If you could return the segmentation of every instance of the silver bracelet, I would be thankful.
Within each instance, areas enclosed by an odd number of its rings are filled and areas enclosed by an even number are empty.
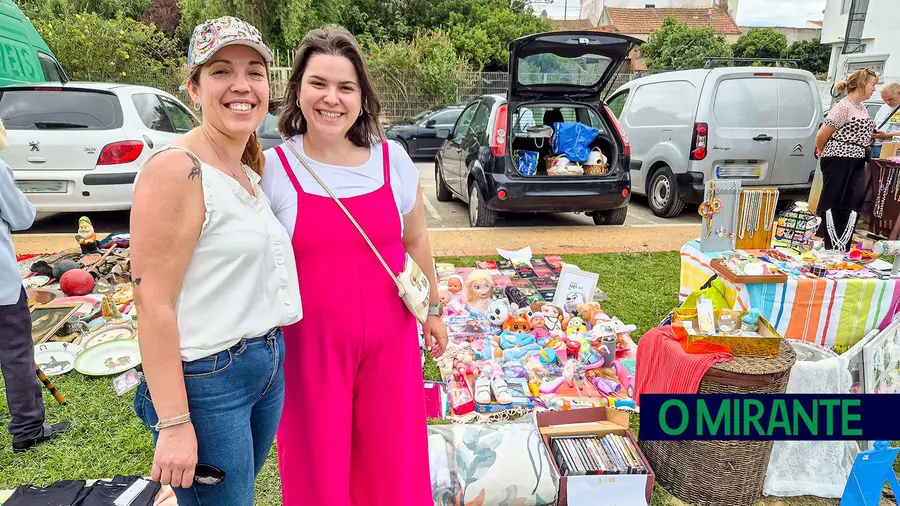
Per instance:
[[[159,422],[151,427],[158,432],[162,429],[172,427],[183,424],[190,423],[191,421],[190,415],[186,415],[188,416],[175,420],[166,422]]]

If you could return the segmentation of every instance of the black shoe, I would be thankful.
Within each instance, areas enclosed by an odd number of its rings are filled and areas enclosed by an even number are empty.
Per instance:
[[[30,440],[19,442],[14,442],[13,445],[14,452],[18,453],[27,451],[37,445],[51,440],[63,433],[70,427],[70,423],[65,421],[54,424],[44,424],[42,427],[42,431],[41,435]]]

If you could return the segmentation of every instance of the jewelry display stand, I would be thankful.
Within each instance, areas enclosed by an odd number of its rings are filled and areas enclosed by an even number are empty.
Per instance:
[[[736,227],[738,212],[738,202],[741,191],[741,183],[737,181],[707,181],[704,202],[697,211],[703,217],[700,243],[700,251],[705,252],[731,251],[735,249]]]
[[[893,256],[893,263],[890,269],[878,269],[876,265],[870,264],[866,266],[877,274],[883,279],[895,279],[900,278],[900,241],[879,241],[873,244],[873,252],[878,255]]]
[[[759,250],[771,248],[775,231],[776,209],[780,192],[775,188],[756,188],[750,189],[744,188],[741,193],[736,225],[735,250]]]

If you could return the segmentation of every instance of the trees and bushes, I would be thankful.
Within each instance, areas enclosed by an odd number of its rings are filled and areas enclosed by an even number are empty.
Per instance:
[[[732,46],[732,50],[734,58],[760,58],[771,59],[784,58],[787,51],[787,37],[783,34],[776,31],[770,28],[753,28],[741,36]]]
[[[799,60],[799,67],[815,74],[822,74],[827,73],[832,50],[830,45],[821,44],[820,39],[810,40],[797,41],[790,45],[787,50],[787,57],[793,59]]]
[[[696,68],[701,68],[705,63],[707,57],[732,57],[732,50],[723,36],[718,34],[711,28],[691,28],[673,18],[667,18],[660,30],[650,36],[647,42],[639,47],[639,54],[646,59],[648,68],[652,70],[680,70]]]

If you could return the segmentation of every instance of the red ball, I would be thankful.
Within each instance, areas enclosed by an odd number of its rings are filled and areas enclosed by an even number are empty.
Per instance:
[[[91,293],[94,287],[94,280],[90,273],[83,269],[71,269],[62,275],[60,282],[60,288],[67,296],[82,296]]]

